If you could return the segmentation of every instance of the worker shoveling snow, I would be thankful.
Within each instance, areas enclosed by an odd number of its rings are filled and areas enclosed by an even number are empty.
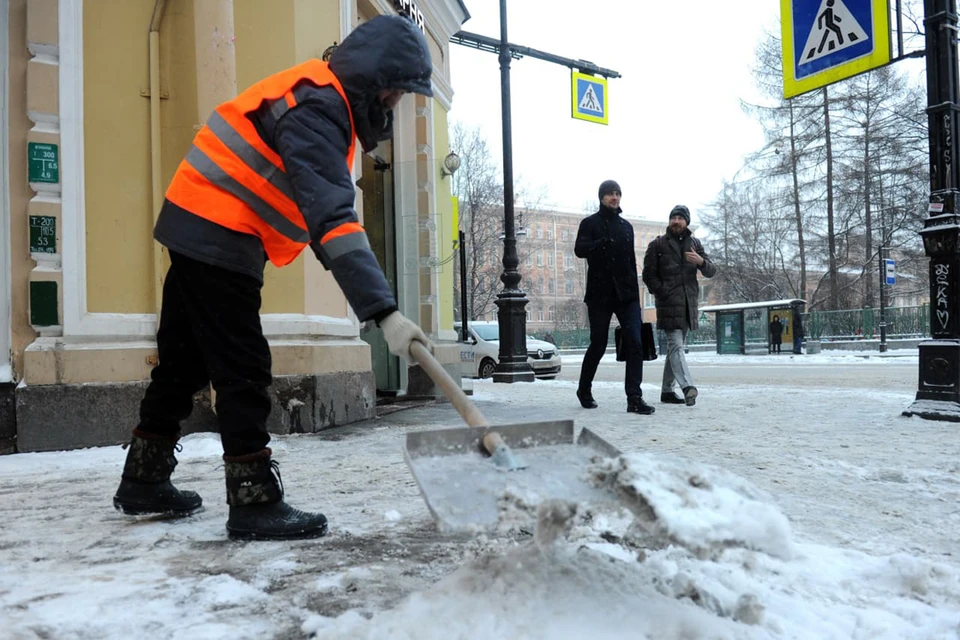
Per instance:
[[[858,552],[792,542],[788,520],[767,495],[743,479],[721,469],[661,455],[635,454],[598,460],[589,468],[590,481],[617,493],[630,510],[599,512],[594,505],[553,499],[539,503],[533,541],[507,552],[479,557],[423,592],[411,594],[400,606],[367,619],[352,611],[336,618],[311,616],[302,629],[315,638],[468,639],[654,638],[659,639],[804,637],[817,638],[956,638],[960,619],[960,581],[954,569],[901,554],[879,558]],[[529,516],[529,504],[517,496],[505,497],[516,515]]]

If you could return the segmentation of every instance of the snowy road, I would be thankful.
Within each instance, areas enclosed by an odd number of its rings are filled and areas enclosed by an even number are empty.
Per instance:
[[[400,453],[405,431],[458,425],[460,420],[448,404],[415,408],[320,435],[276,438],[274,444],[292,505],[323,510],[331,520],[331,535],[319,541],[236,543],[226,540],[224,494],[217,436],[203,433],[186,438],[175,481],[204,495],[206,511],[184,521],[129,520],[109,507],[124,459],[120,447],[0,457],[0,617],[10,638],[575,638],[589,632],[593,638],[957,638],[960,627],[960,446],[956,425],[899,416],[915,392],[917,359],[819,356],[785,365],[770,358],[691,355],[693,373],[702,392],[696,408],[660,405],[651,417],[624,414],[621,365],[602,363],[594,389],[600,409],[581,410],[573,397],[579,359],[570,357],[559,380],[518,385],[475,382],[475,401],[493,423],[572,417],[625,451],[667,454],[724,468],[767,492],[789,521],[798,556],[789,561],[738,548],[702,560],[678,547],[651,545],[640,554],[617,521],[581,523],[553,558],[536,551],[522,532],[451,538],[437,535]],[[648,365],[643,389],[648,399],[658,400],[660,368]]]

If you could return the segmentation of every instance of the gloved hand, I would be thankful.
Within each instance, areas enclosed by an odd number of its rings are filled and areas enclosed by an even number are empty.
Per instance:
[[[404,316],[398,311],[394,311],[379,323],[391,353],[403,358],[409,363],[415,363],[410,351],[411,343],[415,341],[422,342],[429,350],[432,346],[429,340],[419,327]]]

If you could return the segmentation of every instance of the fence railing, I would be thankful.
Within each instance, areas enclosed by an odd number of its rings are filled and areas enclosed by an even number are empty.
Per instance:
[[[879,339],[879,311],[871,308],[830,311],[815,311],[801,315],[804,339],[826,341]],[[888,339],[922,339],[930,336],[929,305],[910,307],[894,307],[885,309],[886,333]],[[768,338],[767,309],[747,309],[744,314],[745,340],[747,344],[767,344]],[[687,343],[691,345],[716,344],[715,313],[702,313],[699,322],[699,328],[688,334]],[[589,344],[589,328],[577,328],[552,332],[555,343],[563,348],[586,348]],[[608,337],[608,345],[614,345],[612,324]],[[535,332],[530,334],[542,340],[546,332]]]

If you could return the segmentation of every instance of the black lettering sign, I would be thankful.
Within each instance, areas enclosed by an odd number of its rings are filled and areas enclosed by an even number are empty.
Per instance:
[[[412,21],[425,33],[425,23],[424,16],[422,12],[413,0],[393,0],[394,6],[400,15],[407,17]]]

